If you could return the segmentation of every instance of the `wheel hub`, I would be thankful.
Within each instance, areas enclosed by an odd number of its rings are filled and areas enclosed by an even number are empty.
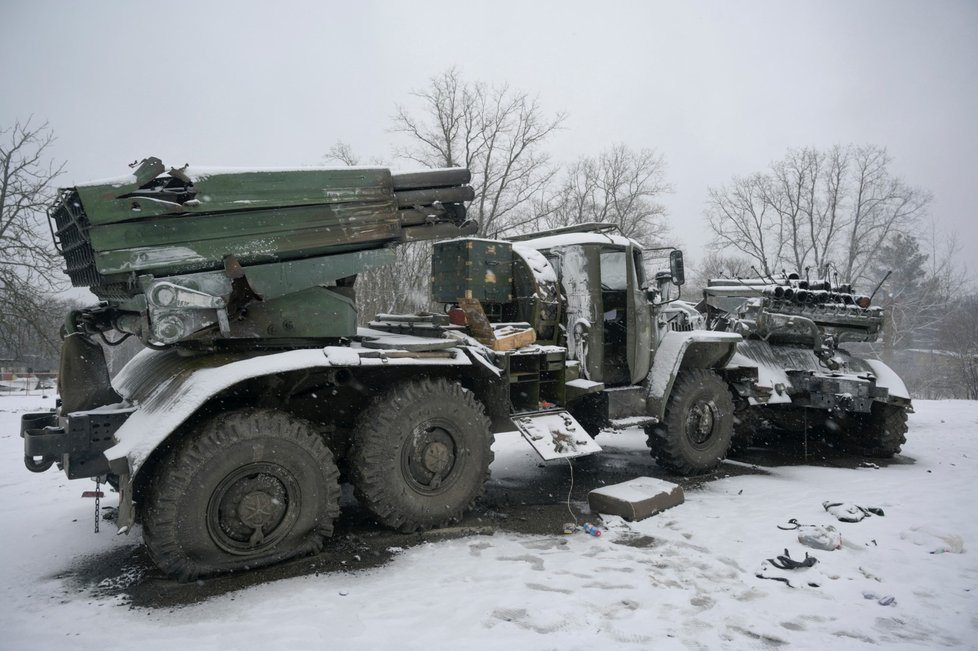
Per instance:
[[[238,505],[237,514],[239,518],[243,523],[252,528],[262,528],[274,522],[276,506],[274,498],[264,491],[254,491],[244,496]]]
[[[289,533],[298,515],[298,484],[289,471],[277,464],[257,463],[244,466],[229,474],[218,486],[212,495],[207,513],[207,523],[212,539],[225,550],[237,554],[256,553],[275,544]]]
[[[686,430],[690,440],[694,445],[703,446],[709,441],[713,434],[717,418],[716,407],[712,402],[698,402],[689,410]]]
[[[452,463],[451,453],[448,447],[443,442],[435,441],[426,446],[422,455],[424,466],[428,471],[439,475],[444,474],[446,470],[450,468]]]
[[[455,443],[449,431],[440,427],[420,427],[403,448],[402,461],[402,470],[415,489],[421,492],[435,492],[442,488],[446,479],[452,476],[456,469]]]

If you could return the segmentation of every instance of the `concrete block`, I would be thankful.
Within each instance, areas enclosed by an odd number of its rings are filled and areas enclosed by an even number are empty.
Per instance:
[[[649,477],[639,477],[628,481],[591,490],[588,497],[589,506],[592,512],[619,516],[629,521],[641,520],[684,502],[684,493],[680,485]]]

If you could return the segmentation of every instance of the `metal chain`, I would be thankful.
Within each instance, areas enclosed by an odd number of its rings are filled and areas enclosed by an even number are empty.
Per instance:
[[[96,534],[99,533],[100,519],[100,498],[101,494],[100,489],[100,483],[99,478],[95,478],[95,525],[94,530]]]

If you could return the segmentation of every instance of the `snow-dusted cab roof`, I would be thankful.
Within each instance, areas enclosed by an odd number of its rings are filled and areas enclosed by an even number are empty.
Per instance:
[[[624,247],[635,242],[624,236],[600,233],[582,232],[584,233],[567,233],[519,241],[519,245],[539,250],[563,246],[585,244],[601,244]]]

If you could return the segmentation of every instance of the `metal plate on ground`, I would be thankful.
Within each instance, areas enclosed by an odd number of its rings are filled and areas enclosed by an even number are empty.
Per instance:
[[[600,452],[601,448],[577,421],[566,411],[559,410],[524,414],[514,417],[514,422],[524,437],[544,460],[578,457]]]

